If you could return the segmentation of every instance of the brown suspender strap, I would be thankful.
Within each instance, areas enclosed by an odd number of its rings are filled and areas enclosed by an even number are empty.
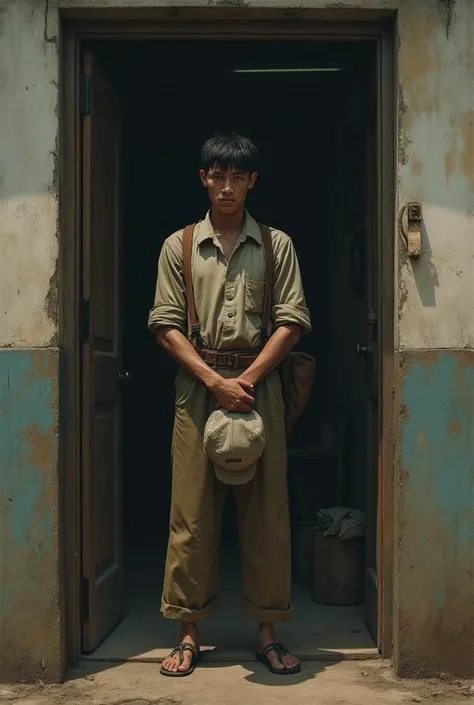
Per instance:
[[[195,224],[190,224],[184,229],[183,242],[184,275],[185,281],[189,322],[191,330],[191,336],[194,341],[199,344],[200,332],[200,326],[197,317],[192,280],[192,247]]]
[[[262,343],[264,345],[268,338],[268,328],[270,320],[272,299],[273,277],[273,251],[271,239],[271,232],[269,227],[265,225],[259,225],[262,237],[265,255],[265,297],[261,331]]]

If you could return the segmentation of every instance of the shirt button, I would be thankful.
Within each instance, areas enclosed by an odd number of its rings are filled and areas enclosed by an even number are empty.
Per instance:
[[[230,312],[227,315],[228,318],[232,318],[234,317],[234,313]]]
[[[233,300],[234,297],[233,294],[229,293],[226,295],[226,299],[229,301]]]

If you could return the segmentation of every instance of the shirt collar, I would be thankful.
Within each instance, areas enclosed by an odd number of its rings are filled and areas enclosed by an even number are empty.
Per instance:
[[[252,237],[259,245],[263,245],[260,229],[258,224],[246,210],[245,213],[245,217],[239,241],[244,242],[248,237]],[[208,239],[214,240],[216,236],[210,219],[210,211],[208,211],[204,220],[199,222],[199,230],[197,238],[198,245],[199,244]]]

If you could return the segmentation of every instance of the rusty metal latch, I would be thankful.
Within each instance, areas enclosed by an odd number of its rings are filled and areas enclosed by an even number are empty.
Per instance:
[[[412,258],[417,258],[421,256],[422,242],[421,234],[422,208],[420,202],[409,202],[401,209],[399,219],[399,231],[406,245],[408,256]],[[404,220],[405,212],[407,216],[407,223],[406,228]]]

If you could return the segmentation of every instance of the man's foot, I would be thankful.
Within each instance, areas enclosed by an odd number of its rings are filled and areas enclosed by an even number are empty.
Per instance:
[[[272,648],[267,651],[264,660],[272,670],[280,672],[290,671],[294,673],[300,671],[300,662],[296,657],[290,654],[283,648]],[[270,644],[281,647],[281,645],[276,644],[276,635],[273,623],[261,623],[259,629],[258,636],[257,655],[263,655]]]
[[[193,661],[199,653],[198,631],[195,623],[183,622],[182,626],[180,643],[190,645],[195,650],[188,649],[184,649],[181,654],[179,652],[172,654],[165,659],[162,664],[161,670],[170,673],[185,673],[191,670]],[[179,662],[182,656],[182,663]]]

